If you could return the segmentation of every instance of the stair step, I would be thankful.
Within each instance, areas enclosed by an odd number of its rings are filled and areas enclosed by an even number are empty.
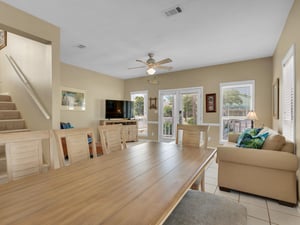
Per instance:
[[[0,120],[0,131],[9,130],[13,130],[24,129],[26,128],[25,124],[25,120],[23,119],[14,119],[10,120]]]
[[[15,110],[0,110],[0,120],[15,119],[21,119],[21,116],[19,111]]]
[[[30,131],[30,129],[25,128],[23,129],[9,130],[0,130],[0,135],[2,133],[6,133],[19,132],[23,132]]]
[[[15,103],[11,102],[0,101],[0,110],[16,110],[16,106]]]
[[[3,102],[11,102],[12,101],[11,96],[4,94],[0,94],[0,101]]]

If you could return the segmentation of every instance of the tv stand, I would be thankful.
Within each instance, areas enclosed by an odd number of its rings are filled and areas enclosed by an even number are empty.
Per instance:
[[[123,126],[124,135],[125,137],[127,142],[131,142],[139,140],[138,139],[138,131],[137,122],[136,120],[120,119],[109,119],[107,120],[100,120],[99,124],[101,125],[105,125],[122,124]]]

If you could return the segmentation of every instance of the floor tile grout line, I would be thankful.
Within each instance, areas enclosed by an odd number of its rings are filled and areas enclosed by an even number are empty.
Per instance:
[[[271,225],[271,218],[268,204],[267,200],[265,200],[266,205],[267,209],[268,216],[269,220],[269,225]]]
[[[250,217],[255,219],[258,220],[269,223],[271,225],[269,221],[255,216],[251,215],[248,215],[247,213],[247,217]]]

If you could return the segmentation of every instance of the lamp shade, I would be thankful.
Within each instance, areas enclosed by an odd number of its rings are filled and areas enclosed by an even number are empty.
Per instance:
[[[249,113],[247,115],[247,119],[254,120],[258,120],[258,118],[255,112],[253,111],[249,111]]]

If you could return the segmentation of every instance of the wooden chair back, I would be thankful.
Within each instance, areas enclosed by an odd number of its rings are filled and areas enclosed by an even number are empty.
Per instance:
[[[4,145],[5,149],[7,168],[8,180],[10,181],[15,180],[31,175],[42,173],[49,165],[43,164],[43,147],[47,144],[49,144],[48,149],[49,151],[50,141],[50,134],[48,130],[44,130],[40,131],[28,131],[24,132],[4,133],[0,134],[0,145]],[[42,142],[47,139],[46,143]]]
[[[180,131],[182,131],[182,138],[181,143],[182,145],[191,146],[196,146],[200,147],[207,148],[208,140],[208,136],[209,126],[205,125],[187,125],[179,124],[177,125],[176,138],[176,144],[179,144]],[[204,143],[201,143],[201,139],[202,141]],[[201,138],[202,136],[202,140]]]
[[[65,160],[66,156],[70,164],[83,160],[91,159],[89,158],[93,157],[97,157],[95,139],[94,133],[92,128],[73,128],[69,129],[53,130],[56,138],[58,148],[60,165],[65,167],[67,164]],[[92,139],[92,141],[89,145],[88,141],[88,137]],[[91,152],[90,150],[91,147]]]
[[[207,148],[208,140],[208,134],[209,126],[203,125],[187,125],[179,124],[177,125],[176,138],[176,144],[179,144],[179,134],[181,130],[182,132],[182,137],[181,144],[184,146],[191,146],[202,147],[205,149]],[[195,181],[191,187],[191,189],[198,190],[201,188],[202,191],[205,192],[205,170],[203,170],[200,174],[196,181]],[[201,138],[202,136],[203,143],[201,143]]]
[[[112,152],[117,151],[123,150],[126,146],[126,138],[124,133],[122,124],[113,124],[115,125],[110,125],[98,126],[98,128],[100,136],[100,140],[102,147],[103,152],[104,154],[108,154]]]

